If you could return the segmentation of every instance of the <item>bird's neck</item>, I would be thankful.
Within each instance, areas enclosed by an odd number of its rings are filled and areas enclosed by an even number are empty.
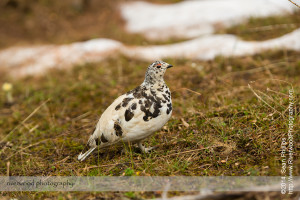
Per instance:
[[[146,78],[145,78],[144,82],[141,84],[144,86],[148,89],[152,88],[155,89],[162,88],[166,85],[164,81],[164,79],[157,80],[151,79],[150,80]]]

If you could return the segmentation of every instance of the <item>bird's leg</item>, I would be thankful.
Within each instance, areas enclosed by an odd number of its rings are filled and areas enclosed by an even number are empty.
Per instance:
[[[128,142],[123,142],[123,148],[121,152],[122,154],[126,154],[126,153],[131,151],[131,146],[130,142],[126,143]]]
[[[146,148],[142,145],[142,141],[139,141],[138,144],[139,149],[144,153],[150,153],[151,151],[152,150],[156,148],[157,147],[152,147]]]

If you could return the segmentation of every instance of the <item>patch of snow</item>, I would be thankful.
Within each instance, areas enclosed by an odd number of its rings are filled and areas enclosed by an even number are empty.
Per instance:
[[[125,19],[127,31],[131,33],[138,33],[143,34],[146,38],[154,40],[164,40],[171,37],[184,38],[193,38],[205,34],[210,34],[214,32],[216,28],[220,26],[227,27],[240,23],[250,17],[266,17],[272,15],[278,15],[290,13],[298,8],[287,0],[189,0],[174,4],[164,5],[159,5],[141,1],[127,2],[121,5],[121,16]]]
[[[113,40],[107,39],[95,39],[84,42],[79,42],[67,45],[50,45],[31,47],[15,47],[0,51],[0,60],[1,66],[6,68],[14,76],[22,76],[29,75],[40,74],[44,73],[47,69],[54,68],[66,68],[70,67],[74,65],[82,64],[90,62],[95,62],[100,61],[118,51],[122,45],[121,43]]]
[[[238,56],[255,54],[268,49],[284,49],[300,51],[300,28],[294,31],[281,37],[265,41],[254,42],[252,41],[244,41],[233,35],[224,34],[203,36],[198,38],[187,41],[174,44],[164,45],[142,46],[126,46],[119,42],[107,39],[98,39],[66,45],[49,45],[33,47],[15,47],[0,51],[0,67],[5,67],[12,77],[17,77],[29,75],[37,75],[45,73],[47,69],[54,68],[62,69],[85,63],[100,61],[114,54],[119,53],[134,59],[142,59],[152,62],[156,60],[161,60],[165,58],[183,58],[205,60],[213,59],[217,56]]]
[[[174,44],[164,45],[158,45],[142,47],[130,47],[123,49],[123,54],[130,57],[143,59],[148,61],[159,60],[166,58],[183,58],[205,60],[209,60],[214,58],[219,55],[227,57],[232,56],[236,56],[251,55],[265,50],[276,49],[286,49],[291,50],[300,51],[300,28],[294,31],[281,37],[269,40],[258,42],[248,41],[244,41],[233,35],[224,34],[216,35],[209,35],[201,37],[184,42]]]

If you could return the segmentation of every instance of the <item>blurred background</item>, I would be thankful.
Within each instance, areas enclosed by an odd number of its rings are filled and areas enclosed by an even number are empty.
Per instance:
[[[27,1],[13,0],[4,0],[0,2],[1,15],[1,28],[0,32],[1,42],[1,49],[14,45],[43,44],[53,43],[58,44],[89,40],[89,39],[103,37],[120,38],[122,34],[117,34],[117,31],[109,31],[122,25],[123,22],[117,11],[117,4],[121,1],[113,1],[77,0],[55,1],[42,0],[40,1],[31,0]]]
[[[0,33],[0,59],[1,65],[0,70],[5,70],[13,76],[21,76],[43,74],[50,68],[68,68],[81,64],[98,62],[106,58],[117,54],[121,54],[132,59],[139,59],[151,62],[158,59],[174,58],[179,59],[208,60],[213,59],[217,56],[233,56],[250,55],[271,49],[300,50],[299,39],[299,8],[287,0],[273,1],[245,0],[241,3],[235,0],[191,1],[124,1],[68,0],[63,2],[42,0],[35,1],[2,0],[0,6],[0,18],[1,22]],[[17,59],[9,59],[13,56]]]
[[[38,1],[32,0],[25,1],[15,0],[4,0],[0,2],[0,16],[1,24],[0,35],[1,39],[0,44],[1,49],[15,45],[50,44],[62,44],[80,41],[84,41],[96,38],[109,38],[122,41],[132,44],[143,44],[142,39],[135,36],[129,37],[123,29],[125,22],[121,16],[119,7],[121,3],[129,2],[126,0],[118,0],[114,1],[104,0],[99,1],[95,0],[71,0],[61,1],[39,0]],[[154,0],[150,2],[165,4],[179,2],[174,0]]]

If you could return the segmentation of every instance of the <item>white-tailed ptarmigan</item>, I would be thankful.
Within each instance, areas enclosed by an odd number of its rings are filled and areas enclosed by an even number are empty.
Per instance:
[[[87,143],[87,145],[80,155],[78,156],[78,160],[83,161],[91,152],[97,148],[102,148],[122,142],[127,143],[127,142],[136,143],[142,152],[149,152],[152,148],[146,148],[142,145],[142,141],[156,131],[162,128],[166,122],[170,119],[172,112],[172,104],[170,91],[164,81],[164,74],[168,68],[173,66],[169,64],[161,61],[157,61],[149,65],[145,75],[145,79],[141,85],[117,98],[104,112],[100,118],[94,130]]]

